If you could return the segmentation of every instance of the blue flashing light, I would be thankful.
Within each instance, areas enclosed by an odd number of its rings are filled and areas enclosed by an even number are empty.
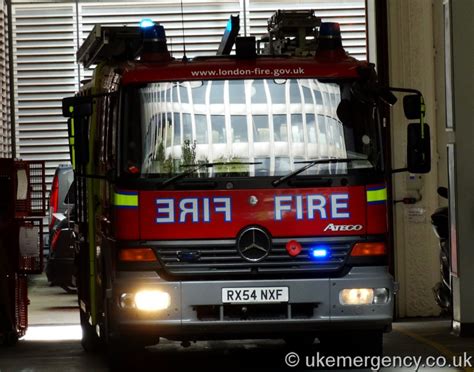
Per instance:
[[[312,248],[310,251],[310,257],[314,259],[324,259],[328,257],[329,255],[329,250],[327,247],[323,247],[317,246],[319,247]]]
[[[147,29],[145,28],[150,28],[155,26],[155,23],[150,19],[144,19],[140,21],[140,28]]]
[[[227,32],[231,32],[232,30],[232,21],[233,20],[229,19],[226,26],[226,30]]]

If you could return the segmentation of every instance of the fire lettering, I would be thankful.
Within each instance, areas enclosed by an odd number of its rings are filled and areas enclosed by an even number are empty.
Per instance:
[[[209,222],[220,214],[223,218],[224,222],[232,222],[232,203],[230,197],[225,197],[203,198],[191,197],[178,200],[171,198],[162,198],[156,199],[156,215],[155,222],[158,224],[173,223],[177,222],[181,223],[192,222],[190,223]]]
[[[350,218],[349,207],[349,195],[346,193],[341,193],[337,194],[331,194],[327,199],[324,195],[318,194],[312,194],[304,196],[300,195],[276,195],[274,199],[275,221],[282,221],[285,214],[288,213],[295,213],[296,219],[300,220],[304,219],[309,220],[313,220],[316,218],[323,219],[345,219]]]

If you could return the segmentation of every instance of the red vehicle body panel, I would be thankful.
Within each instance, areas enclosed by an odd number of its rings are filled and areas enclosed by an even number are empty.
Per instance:
[[[328,58],[309,59],[305,58],[269,58],[261,57],[253,60],[231,59],[200,59],[184,64],[180,61],[168,61],[161,64],[139,63],[133,64],[126,67],[122,77],[122,84],[126,85],[131,84],[149,83],[155,81],[186,80],[227,79],[258,78],[301,78],[310,77],[343,79],[348,78],[359,78],[359,68],[368,67],[367,62],[358,61],[350,57],[335,60]]]
[[[258,225],[264,228],[274,237],[302,237],[383,234],[387,232],[386,203],[366,203],[366,186],[351,186],[347,187],[272,189],[196,191],[138,191],[139,199],[138,208],[116,208],[117,239],[132,240],[221,239],[234,239],[244,227]],[[255,197],[257,201],[256,206],[250,203],[251,197]],[[346,230],[342,226],[358,226]],[[230,200],[225,210],[225,200]],[[184,211],[180,203],[184,203]]]

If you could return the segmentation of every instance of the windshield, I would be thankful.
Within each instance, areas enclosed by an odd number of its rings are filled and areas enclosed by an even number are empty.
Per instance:
[[[125,89],[122,119],[124,130],[123,145],[126,149],[123,167],[125,172],[138,173],[144,176],[168,177],[188,171],[190,165],[204,163],[218,163],[218,165],[196,169],[198,177],[247,176],[281,176],[300,168],[304,162],[319,159],[356,159],[356,161],[317,164],[299,175],[324,174],[345,174],[354,169],[380,167],[381,161],[376,111],[373,104],[364,103],[353,96],[354,81],[331,82],[307,79],[261,79],[165,82],[157,82],[138,87],[130,87]]]

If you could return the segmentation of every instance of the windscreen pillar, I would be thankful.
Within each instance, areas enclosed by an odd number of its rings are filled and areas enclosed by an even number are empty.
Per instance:
[[[453,305],[453,332],[461,336],[474,336],[474,170],[473,166],[474,152],[473,140],[474,136],[474,79],[473,68],[474,64],[472,35],[474,35],[474,24],[471,19],[474,12],[474,1],[458,0],[444,0],[444,10],[446,30],[445,39],[446,63],[446,120],[448,144],[448,169],[450,222],[451,228]]]

